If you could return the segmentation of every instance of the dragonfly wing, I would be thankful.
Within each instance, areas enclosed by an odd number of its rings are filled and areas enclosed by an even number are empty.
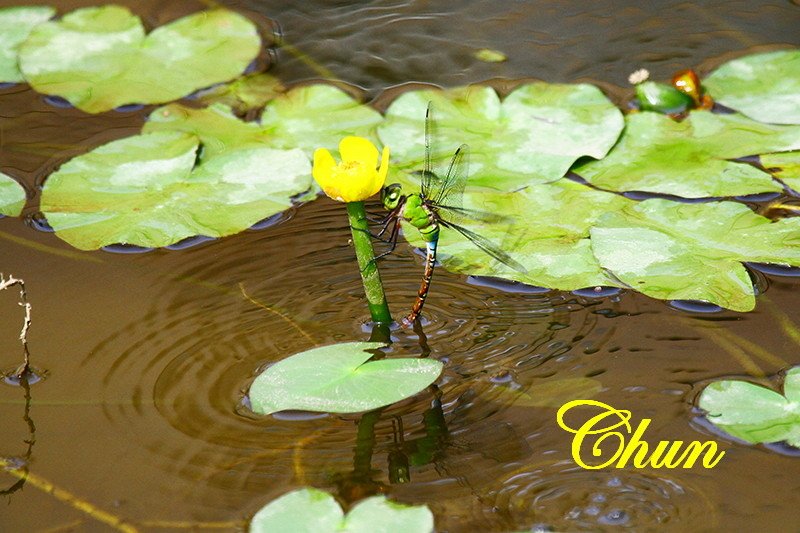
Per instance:
[[[474,220],[486,223],[511,223],[512,217],[491,212],[471,209],[457,206],[447,205],[440,205],[436,204],[435,209],[442,219],[452,222],[459,223],[464,220]]]
[[[434,117],[433,102],[429,100],[426,115],[424,129],[424,136],[425,152],[424,165],[421,180],[421,191],[423,196],[427,198],[432,198],[431,194],[436,187],[437,176],[434,174],[432,162],[433,139],[435,135],[434,131],[435,125]]]
[[[487,239],[468,229],[458,225],[445,221],[440,221],[441,225],[447,228],[455,230],[460,233],[480,249],[493,258],[519,272],[525,274],[527,273],[527,269],[511,257],[505,252],[501,250],[493,243]]]

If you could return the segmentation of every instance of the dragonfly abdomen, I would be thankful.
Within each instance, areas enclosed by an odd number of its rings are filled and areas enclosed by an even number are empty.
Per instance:
[[[435,227],[436,238],[430,241],[426,240],[426,257],[425,268],[422,282],[418,291],[417,298],[412,307],[412,309],[408,316],[404,318],[403,323],[405,327],[411,326],[419,316],[424,305],[430,287],[436,260],[436,253],[438,241],[438,227]]]

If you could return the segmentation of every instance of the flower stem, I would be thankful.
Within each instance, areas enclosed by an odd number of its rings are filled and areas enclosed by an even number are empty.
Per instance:
[[[388,324],[392,321],[376,262],[363,202],[358,201],[346,203],[353,241],[370,312],[374,322]]]

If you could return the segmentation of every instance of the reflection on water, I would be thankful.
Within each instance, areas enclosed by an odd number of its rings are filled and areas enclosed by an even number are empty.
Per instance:
[[[794,518],[800,488],[792,455],[773,447],[737,445],[695,423],[692,402],[705,382],[733,374],[768,375],[797,363],[797,270],[750,265],[759,296],[755,313],[713,312],[682,301],[668,305],[625,291],[590,288],[568,293],[454,275],[437,268],[420,329],[393,329],[390,355],[435,357],[446,364],[438,385],[396,405],[366,415],[256,416],[246,410],[244,392],[261,367],[313,346],[368,338],[370,328],[343,207],[324,198],[268,220],[239,235],[220,240],[192,239],[149,253],[78,253],[59,241],[35,211],[43,179],[67,159],[106,142],[135,133],[152,107],[121,109],[97,116],[54,106],[22,85],[0,88],[0,165],[33,193],[23,219],[0,219],[4,271],[23,275],[36,305],[35,360],[51,374],[31,390],[0,385],[0,458],[11,460],[23,445],[21,465],[146,530],[156,524],[198,529],[211,523],[233,531],[267,501],[304,484],[332,490],[346,503],[380,491],[399,501],[429,504],[437,518],[437,529],[452,531],[651,529],[779,529]],[[796,40],[795,8],[788,4],[730,2],[664,3],[656,12],[636,2],[489,4],[468,0],[441,6],[426,2],[376,1],[359,4],[241,0],[229,4],[246,12],[268,37],[278,27],[265,17],[278,18],[289,46],[279,51],[275,72],[288,82],[320,76],[320,67],[374,95],[394,84],[414,80],[452,85],[494,78],[537,77],[548,81],[603,80],[615,101],[625,100],[622,84],[631,70],[645,63],[658,79],[681,67],[718,64],[727,55]],[[501,390],[531,391],[553,379],[599,381],[597,399],[653,420],[653,439],[718,440],[732,452],[713,470],[580,471],[570,459],[570,435],[556,427],[554,407],[529,407],[502,400]],[[28,485],[29,490],[7,489],[0,529],[12,531],[97,526],[89,517]],[[403,245],[380,264],[393,313],[407,312],[418,287],[422,258]],[[147,1],[128,4],[153,27],[201,6]],[[1,368],[10,367],[18,350],[16,320],[0,321]],[[479,48],[499,49],[510,57],[505,63],[479,63],[472,55]],[[19,481],[2,473],[0,487],[13,487]],[[62,12],[84,2],[64,0]]]

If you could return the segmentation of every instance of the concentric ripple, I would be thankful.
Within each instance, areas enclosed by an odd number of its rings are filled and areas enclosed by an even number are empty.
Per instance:
[[[667,472],[650,472],[638,470],[596,471],[583,470],[572,464],[561,464],[518,472],[506,479],[498,490],[489,493],[481,498],[485,512],[505,517],[517,529],[537,528],[542,531],[582,531],[617,530],[650,531],[668,526],[674,530],[684,528],[688,530],[699,524],[706,528],[715,522],[715,507],[701,492],[679,482]]]
[[[261,368],[294,353],[320,345],[368,338],[368,318],[360,279],[342,206],[324,199],[301,207],[290,224],[283,224],[182,250],[159,250],[136,256],[141,267],[166,273],[147,312],[101,341],[82,362],[84,368],[103,375],[104,414],[110,422],[133,436],[168,474],[203,480],[210,489],[260,491],[299,479],[320,484],[352,469],[359,417],[258,417],[241,406],[247,385]],[[474,428],[485,425],[482,435],[504,435],[488,420],[504,406],[471,406],[470,389],[511,371],[518,382],[526,383],[530,370],[552,360],[572,368],[568,353],[575,341],[590,336],[599,316],[576,297],[560,294],[508,294],[489,287],[469,286],[465,278],[437,270],[421,330],[393,329],[391,355],[438,357],[447,364],[440,383],[447,397],[442,415],[457,418],[451,448],[461,460],[485,456],[487,447],[507,453],[508,439],[490,445],[475,437]],[[421,275],[421,260],[405,244],[381,264],[387,295],[397,316],[409,310]],[[424,434],[422,415],[432,402],[431,393],[423,393],[390,409],[389,415],[404,417],[407,438]],[[399,437],[389,418],[376,426],[376,463],[389,454]],[[415,481],[436,484],[441,480],[414,472]],[[527,449],[524,439],[516,438],[521,450]]]

